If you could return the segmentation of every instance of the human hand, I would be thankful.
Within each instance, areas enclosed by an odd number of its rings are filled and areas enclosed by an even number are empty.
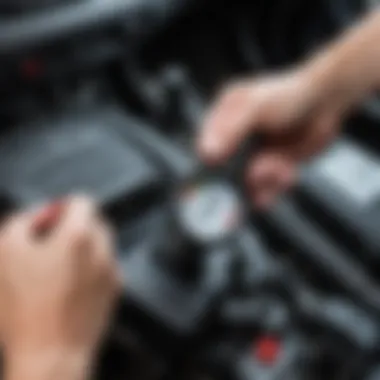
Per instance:
[[[255,204],[260,207],[268,206],[277,194],[285,190],[293,184],[296,178],[297,166],[303,161],[317,153],[337,134],[343,111],[342,101],[329,95],[328,85],[324,86],[323,80],[311,71],[300,69],[253,80],[247,80],[235,83],[224,90],[207,116],[199,137],[198,148],[200,156],[208,163],[213,164],[222,162],[232,155],[245,138],[252,134],[258,133],[264,137],[263,147],[257,152],[253,152],[247,170],[247,181],[249,192]]]
[[[36,212],[29,211],[12,216],[0,232],[0,302],[1,330],[5,351],[6,371],[8,378],[35,377],[70,377],[81,380],[86,376],[95,351],[107,327],[120,284],[116,268],[112,235],[108,227],[99,215],[93,202],[85,197],[71,198],[59,206],[52,206]]]

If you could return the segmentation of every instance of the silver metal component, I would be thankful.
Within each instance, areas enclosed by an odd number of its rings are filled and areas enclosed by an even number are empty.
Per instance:
[[[177,206],[178,217],[183,229],[193,238],[204,243],[209,243],[223,239],[237,229],[240,224],[242,217],[242,206],[239,198],[237,194],[229,184],[222,181],[200,180],[186,186],[178,193]]]

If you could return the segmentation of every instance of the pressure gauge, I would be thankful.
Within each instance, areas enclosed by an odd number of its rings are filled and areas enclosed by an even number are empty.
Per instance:
[[[243,208],[238,195],[232,186],[228,183],[221,180],[203,178],[187,182],[177,193],[175,203],[178,222],[189,238],[205,244],[219,241],[230,236],[241,224],[243,213]]]

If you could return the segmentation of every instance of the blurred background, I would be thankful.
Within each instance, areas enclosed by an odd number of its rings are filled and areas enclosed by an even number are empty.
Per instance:
[[[375,95],[365,101],[345,123],[342,135],[329,149],[303,168],[298,186],[264,214],[250,213],[232,240],[209,248],[191,238],[172,220],[173,188],[191,175],[198,163],[193,153],[193,141],[205,111],[221,87],[230,80],[288,67],[336,36],[377,5],[375,0],[218,0],[0,0],[0,207],[2,214],[82,190],[96,197],[118,232],[119,261],[128,283],[120,308],[99,361],[97,378],[152,380],[171,379],[259,380],[380,379],[380,149],[380,97]],[[238,207],[234,204],[216,213],[216,220],[197,216],[196,224],[202,233]],[[218,193],[211,188],[206,195],[209,202],[218,204]],[[198,182],[192,200],[205,197]],[[194,273],[189,277],[186,268],[194,265]]]

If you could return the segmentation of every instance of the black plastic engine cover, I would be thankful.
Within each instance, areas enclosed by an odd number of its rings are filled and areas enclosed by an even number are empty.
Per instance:
[[[2,138],[0,145],[0,184],[2,193],[11,196],[14,203],[19,206],[23,206],[43,202],[75,192],[88,193],[104,204],[112,203],[123,198],[131,198],[148,190],[154,192],[159,185],[161,178],[159,170],[145,157],[142,149],[122,137],[122,130],[126,128],[138,128],[115,109],[89,109],[88,111],[48,120],[41,123],[20,128]]]
[[[159,326],[163,327],[169,334],[170,338],[177,339],[191,339],[198,335],[207,322],[208,317],[216,306],[216,302],[228,285],[228,268],[230,257],[228,248],[207,252],[204,261],[205,270],[199,281],[188,283],[180,277],[176,276],[159,263],[157,259],[157,252],[154,245],[154,239],[144,238],[121,263],[128,285],[128,290],[127,294],[128,300]]]
[[[321,226],[329,234],[333,233],[344,244],[348,244],[350,249],[355,251],[360,250],[361,254],[367,252],[367,260],[379,262],[380,256],[380,237],[379,233],[380,213],[380,159],[362,148],[351,140],[342,138],[324,154],[310,165],[306,167],[301,177],[299,186],[301,198],[306,201],[304,210],[317,220]]]

